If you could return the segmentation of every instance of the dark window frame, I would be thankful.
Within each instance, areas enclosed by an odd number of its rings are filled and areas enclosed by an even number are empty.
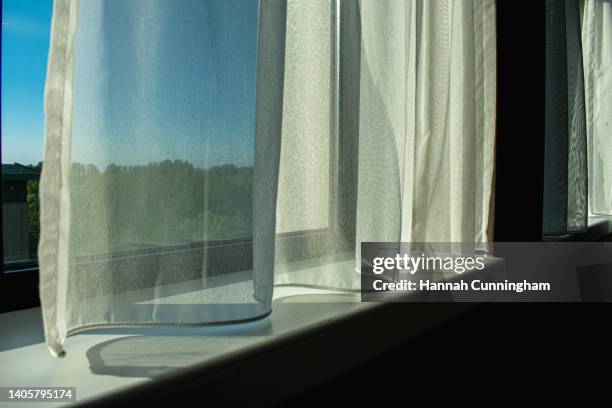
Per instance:
[[[496,138],[494,213],[494,242],[541,242],[542,236],[544,179],[544,94],[545,74],[544,70],[545,44],[545,2],[531,5],[528,9],[520,2],[508,0],[496,0],[497,59]]]

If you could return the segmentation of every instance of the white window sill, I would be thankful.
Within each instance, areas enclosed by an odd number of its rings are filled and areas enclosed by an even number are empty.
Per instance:
[[[65,344],[67,355],[62,359],[52,358],[44,342],[40,308],[0,314],[0,386],[76,386],[78,402],[96,399],[124,390],[132,390],[168,379],[184,368],[206,371],[209,367],[223,365],[224,361],[234,361],[239,358],[246,363],[254,351],[266,349],[272,364],[275,350],[322,332],[326,332],[325,348],[311,341],[299,347],[314,347],[318,356],[329,365],[323,370],[331,375],[335,370],[355,364],[396,345],[468,308],[469,304],[448,304],[440,306],[408,303],[396,308],[387,303],[360,303],[360,295],[299,287],[276,287],[273,311],[268,317],[253,322],[196,328],[95,329],[78,333],[68,337]],[[399,317],[402,321],[400,330],[391,322]],[[358,341],[365,334],[373,337],[367,341]],[[48,407],[55,405],[46,401],[37,405]],[[424,319],[422,311],[426,306],[428,318]],[[304,353],[292,353],[298,358]]]
[[[114,329],[96,329],[69,336],[65,344],[67,355],[62,359],[52,358],[44,342],[40,308],[0,314],[0,325],[3,335],[0,341],[0,385],[7,386],[76,386],[79,400],[88,399],[127,386],[137,384],[176,369],[203,362],[247,348],[254,347],[279,338],[296,330],[306,330],[310,325],[327,324],[343,316],[375,305],[361,303],[353,295],[341,294],[324,294],[320,291],[301,288],[282,287],[277,289],[279,296],[274,303],[273,312],[270,316],[258,321],[230,325],[195,328]],[[20,342],[31,343],[19,348]],[[302,295],[296,297],[297,288]]]

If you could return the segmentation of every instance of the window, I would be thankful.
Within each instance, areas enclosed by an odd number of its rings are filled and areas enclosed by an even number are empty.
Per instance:
[[[70,250],[71,258],[84,279],[96,271],[95,264],[106,261],[114,272],[133,274],[125,290],[153,286],[160,275],[140,267],[137,274],[130,264],[145,255],[156,268],[177,262],[177,252],[183,269],[193,268],[193,274],[181,273],[179,280],[200,276],[203,266],[209,276],[251,269],[252,265],[253,163],[258,2],[249,2],[238,17],[232,12],[238,4],[229,3],[196,6],[191,17],[179,13],[157,14],[135,2],[82,3],[78,11],[79,29],[74,46],[75,55],[73,93],[80,102],[73,107],[70,174],[72,218]],[[5,271],[37,271],[36,253],[39,236],[38,185],[42,164],[44,127],[43,98],[53,0],[32,3],[10,0],[3,3],[3,137],[3,198],[3,232]],[[277,232],[282,239],[284,262],[331,254],[329,244],[339,231],[331,203],[340,206],[332,196],[338,194],[338,170],[330,165],[330,156],[339,152],[334,110],[337,100],[331,85],[337,74],[333,68],[313,74],[294,62],[287,75],[309,79],[319,92],[298,89],[303,83],[295,83],[297,97],[323,97],[318,128],[299,123],[299,134],[289,127],[283,131],[290,135],[282,153],[287,156],[309,144],[316,162],[305,156],[281,172],[281,177],[292,179],[304,175],[299,197],[287,190],[279,200],[300,200],[302,209],[309,208],[308,193],[328,189],[328,200],[321,200],[308,218],[290,214],[279,220]],[[335,13],[321,13],[319,20],[304,27],[329,39],[336,26]],[[313,49],[315,59],[307,64],[331,67],[325,59],[336,59],[335,47],[332,41],[322,49]],[[194,17],[209,18],[212,43],[188,41],[202,29]],[[138,65],[148,61],[169,61],[152,70],[157,77],[139,78]],[[38,302],[37,275],[28,279],[32,306]],[[160,36],[171,38],[165,44],[185,43],[182,50],[156,45]],[[100,34],[100,15],[112,22],[113,29]],[[103,77],[92,75],[103,60],[109,68]],[[309,47],[309,36],[296,35],[291,39]],[[36,61],[28,60],[27,46],[40,54]],[[24,138],[19,129],[36,125]],[[141,44],[145,54],[132,48],[133,43]],[[296,25],[299,10],[292,10]],[[132,24],[142,24],[136,31]]]
[[[1,87],[2,125],[0,136],[1,141],[2,223],[1,255],[3,268],[0,274],[0,312],[39,305],[38,285],[37,246],[39,235],[39,180],[42,164],[44,125],[43,98],[49,42],[53,0],[43,0],[27,2],[16,0],[2,1],[2,42]]]
[[[52,0],[32,2],[9,0],[2,3],[2,181],[2,213],[3,261],[5,270],[30,270],[36,267],[37,247],[39,236],[39,207],[38,186],[42,163],[43,140],[44,130],[43,97],[52,6]]]

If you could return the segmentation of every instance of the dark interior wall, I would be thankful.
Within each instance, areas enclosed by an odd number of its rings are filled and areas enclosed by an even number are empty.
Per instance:
[[[423,400],[433,403],[445,401],[477,403],[485,401],[487,406],[496,405],[495,401],[513,398],[523,402],[525,395],[547,397],[576,392],[575,373],[580,372],[583,378],[598,376],[592,369],[595,365],[605,367],[609,359],[606,352],[612,339],[612,332],[602,323],[609,315],[609,308],[590,307],[577,314],[575,304],[515,304],[485,304],[478,306],[379,356],[345,374],[308,391],[285,404],[294,407],[312,407],[324,401],[326,406],[360,406],[385,407],[409,406]],[[552,384],[550,390],[544,383]]]

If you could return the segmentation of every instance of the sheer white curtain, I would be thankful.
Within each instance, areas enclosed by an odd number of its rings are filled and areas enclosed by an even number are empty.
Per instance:
[[[59,0],[55,1],[46,95],[45,164],[41,184],[40,286],[47,341],[54,354],[61,354],[64,337],[76,330],[103,325],[183,325],[240,321],[264,316],[271,310],[277,166],[279,155],[284,54],[284,4],[280,1],[225,1],[121,0],[87,1]]]
[[[586,232],[588,226],[588,177],[587,138],[585,114],[584,81],[584,72],[582,59],[579,0],[550,0],[546,2],[545,99],[545,136],[543,225],[542,230],[545,235],[564,235],[570,233]]]
[[[47,341],[54,354],[60,354],[65,337],[76,330],[103,325],[187,325],[237,321],[265,316],[272,308],[273,285],[303,285],[351,291],[359,290],[359,248],[362,241],[419,241],[485,243],[491,239],[495,93],[495,13],[493,0],[363,1],[292,0],[230,1],[112,0],[87,2],[56,0],[46,95],[46,147],[41,189],[41,294]]]
[[[325,242],[324,249],[309,241],[300,246],[285,244],[289,239],[279,234],[277,246],[276,284],[294,284],[341,289],[359,289],[360,277],[355,271],[354,255],[364,241],[481,243],[490,241],[492,230],[496,63],[494,1],[389,1],[341,1],[335,15],[330,15],[328,1],[289,2],[283,124],[277,216],[281,231],[288,224],[319,229],[313,234],[319,242]],[[278,264],[298,257],[308,258],[310,262],[296,269],[290,264]],[[328,37],[339,28],[339,41],[333,49]],[[329,59],[338,72],[331,72],[326,63]]]
[[[612,72],[610,68],[612,64],[612,3],[607,0],[583,0],[581,4],[582,24],[582,41],[583,59],[585,74],[585,94],[588,153],[589,205],[591,213],[602,215],[612,215]]]

